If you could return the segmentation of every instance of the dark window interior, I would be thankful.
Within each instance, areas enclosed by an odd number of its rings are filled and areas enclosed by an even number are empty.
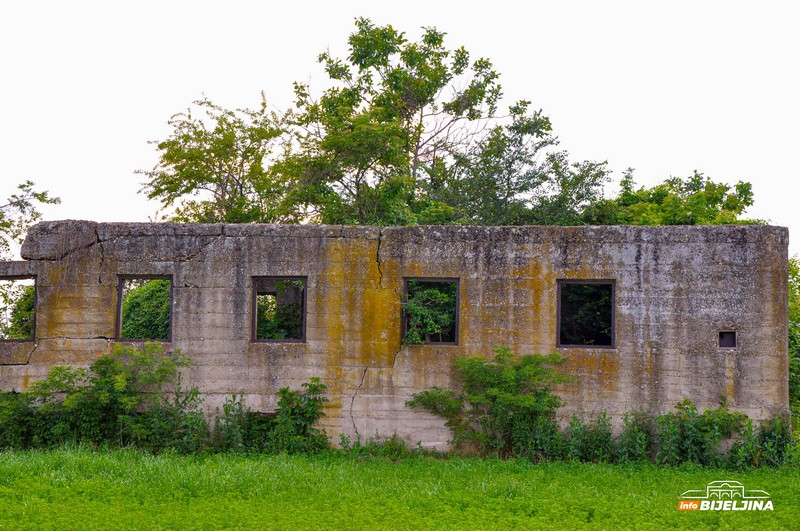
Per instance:
[[[34,278],[1,278],[0,283],[0,340],[30,341],[34,339],[36,295]]]
[[[254,317],[253,340],[277,340],[296,341],[305,339],[305,278],[255,277],[253,281],[254,297]]]
[[[735,348],[737,345],[737,339],[735,331],[720,331],[719,334],[719,347],[724,348]]]
[[[564,281],[559,283],[559,329],[558,346],[583,346],[612,347],[614,343],[613,331],[614,317],[614,284],[610,282],[568,282]]]
[[[119,283],[119,304],[118,337],[122,339],[168,341],[171,337],[172,281],[167,277],[121,277]]]
[[[405,284],[405,301],[403,305],[403,322],[404,342],[410,344],[437,343],[456,344],[458,335],[458,280],[430,279],[408,279]]]

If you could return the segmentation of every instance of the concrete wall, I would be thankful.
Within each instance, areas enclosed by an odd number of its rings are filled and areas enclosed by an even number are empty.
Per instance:
[[[31,229],[21,252],[26,261],[0,263],[0,276],[35,274],[38,300],[35,342],[0,342],[0,387],[21,390],[57,364],[86,365],[112,349],[115,340],[118,275],[172,275],[173,286],[172,348],[179,348],[195,361],[188,381],[200,388],[210,408],[218,407],[230,393],[246,393],[250,407],[267,412],[275,407],[275,393],[281,386],[297,387],[311,376],[318,376],[330,387],[324,427],[334,439],[340,433],[368,437],[395,433],[412,443],[445,444],[450,435],[439,419],[403,406],[413,393],[434,385],[453,386],[452,361],[458,356],[491,354],[494,344],[507,344],[516,354],[560,352],[567,360],[560,369],[575,376],[575,382],[558,389],[567,404],[559,411],[563,418],[605,410],[616,419],[633,407],[665,412],[685,397],[702,407],[716,406],[723,395],[734,408],[758,419],[788,410],[787,325],[787,229],[762,226],[678,227],[377,227],[143,224],[63,221],[40,223]],[[611,279],[615,281],[615,348],[556,348],[558,279]],[[401,345],[401,301],[404,277],[450,277],[460,279],[460,317],[458,345]],[[253,276],[307,276],[307,334],[304,343],[251,342]],[[737,330],[738,348],[721,350],[718,345],[719,330]]]

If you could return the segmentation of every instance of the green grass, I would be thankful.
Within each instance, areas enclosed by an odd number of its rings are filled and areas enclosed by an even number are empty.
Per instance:
[[[528,462],[466,459],[436,460],[417,456],[397,463],[379,459],[356,459],[335,455],[313,456],[255,456],[215,455],[203,457],[155,456],[134,451],[93,451],[78,449],[0,453],[0,529],[216,529],[221,528],[392,529],[624,528],[660,529],[745,528],[778,529],[800,527],[800,468],[787,468],[734,472],[697,468],[632,467],[562,463],[535,465]],[[715,512],[677,511],[679,495],[688,489],[703,489],[709,481],[733,478],[749,488],[768,491],[776,509],[770,512]]]

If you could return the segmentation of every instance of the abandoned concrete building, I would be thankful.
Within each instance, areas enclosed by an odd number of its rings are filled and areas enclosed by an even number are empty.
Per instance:
[[[557,388],[565,403],[558,413],[565,419],[604,410],[618,422],[624,412],[637,408],[665,412],[687,397],[701,407],[715,407],[723,396],[731,407],[759,420],[788,410],[787,325],[787,229],[767,226],[659,227],[395,227],[99,223],[84,221],[53,221],[32,226],[22,248],[23,261],[0,263],[0,280],[28,280],[35,295],[34,320],[26,337],[0,341],[0,388],[21,391],[55,365],[87,365],[121,341],[160,340],[190,356],[195,364],[185,378],[200,389],[211,412],[233,393],[245,393],[250,408],[273,411],[279,387],[296,387],[316,375],[327,385],[330,400],[322,426],[333,439],[341,433],[364,437],[398,435],[411,443],[445,445],[451,436],[440,419],[404,406],[413,393],[434,386],[454,386],[453,360],[458,356],[491,355],[493,346],[502,343],[518,354],[559,352],[566,360],[558,369],[573,375],[575,381]],[[138,332],[125,323],[124,299],[145,285],[162,292],[166,316],[161,330]],[[415,329],[403,302],[425,290],[435,290],[449,307],[439,331]]]

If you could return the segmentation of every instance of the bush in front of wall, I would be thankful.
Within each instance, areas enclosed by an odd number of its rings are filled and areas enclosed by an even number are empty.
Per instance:
[[[328,388],[316,377],[311,377],[309,381],[301,384],[302,390],[291,390],[287,386],[278,390],[278,407],[274,422],[274,426],[267,436],[267,450],[275,452],[300,453],[316,453],[330,448],[326,434],[314,426],[324,415],[323,406],[329,400],[323,395]]]
[[[278,392],[278,407],[274,415],[264,415],[253,411],[246,406],[243,395],[232,395],[223,405],[222,414],[217,417],[213,435],[214,447],[219,450],[236,452],[317,453],[330,448],[326,434],[314,426],[324,415],[324,404],[329,401],[324,395],[327,388],[318,378],[313,377],[301,385],[302,390],[292,390],[287,387],[281,388]]]
[[[781,466],[794,459],[792,452],[799,449],[799,443],[792,440],[792,432],[789,420],[781,415],[762,422],[757,430],[752,421],[747,419],[739,439],[730,449],[728,459],[729,465],[734,468],[744,468],[766,466]]]
[[[481,357],[464,357],[455,359],[455,368],[464,389],[460,392],[435,387],[416,394],[405,404],[412,408],[420,408],[445,419],[447,425],[453,432],[453,443],[455,447],[464,449],[471,445],[483,455],[510,456],[539,451],[543,447],[526,443],[524,435],[533,433],[537,428],[555,420],[556,409],[562,404],[559,397],[552,392],[553,385],[570,379],[555,372],[553,367],[564,360],[556,353],[546,356],[525,355],[515,359],[507,346],[496,346],[492,360]]]
[[[572,460],[584,462],[609,462],[613,460],[615,453],[615,443],[612,431],[611,421],[604,410],[585,424],[574,415],[566,431],[566,442],[567,456]]]
[[[169,449],[182,453],[215,450],[241,452],[264,452],[311,453],[329,449],[326,434],[314,426],[324,415],[326,386],[316,377],[302,384],[302,390],[279,389],[277,413],[264,415],[247,408],[241,395],[235,395],[225,403],[212,435],[201,408],[202,400],[196,386],[185,390],[181,385],[179,369],[190,367],[189,359],[178,351],[164,352],[162,343],[146,343],[139,345],[116,344],[112,354],[99,358],[89,368],[53,367],[45,378],[34,383],[28,393],[0,392],[0,449],[49,448],[71,443],[118,447],[131,446],[153,452]]]
[[[182,391],[179,380],[179,369],[189,367],[189,360],[178,351],[165,352],[161,343],[146,343],[140,346],[116,344],[112,354],[99,358],[89,368],[53,367],[45,379],[35,382],[26,396],[32,410],[30,436],[26,446],[51,447],[70,442],[120,446],[133,445],[156,451],[169,447],[192,452],[200,448],[207,437],[207,426],[199,410],[200,402],[197,389]]]
[[[683,463],[692,463],[710,466],[723,464],[725,456],[720,447],[722,441],[733,437],[741,432],[748,418],[744,413],[730,411],[724,401],[719,407],[706,410],[702,413],[698,413],[696,405],[686,398],[675,406],[676,411],[659,416],[656,421],[656,437],[658,447],[655,458],[657,463],[662,464],[675,465]]]
[[[647,412],[642,410],[635,410],[624,414],[623,419],[623,425],[619,436],[616,442],[616,452],[617,460],[622,463],[632,463],[648,461],[653,457],[655,441],[655,418]]]
[[[246,406],[244,394],[234,394],[227,399],[222,407],[222,414],[217,416],[212,437],[214,448],[220,451],[239,453],[264,451],[269,432],[274,428],[274,418],[251,410]]]

